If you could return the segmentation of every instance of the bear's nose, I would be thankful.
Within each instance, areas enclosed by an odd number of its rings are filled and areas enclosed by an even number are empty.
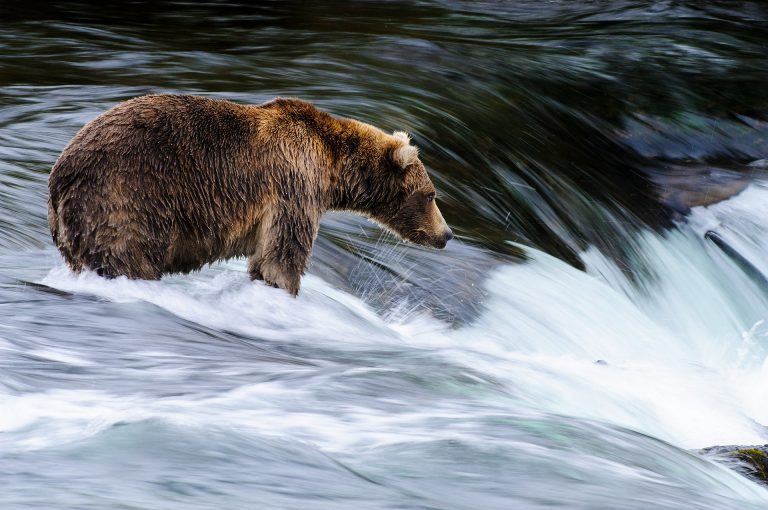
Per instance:
[[[444,238],[446,243],[452,239],[453,239],[454,235],[451,229],[447,229],[444,234]]]

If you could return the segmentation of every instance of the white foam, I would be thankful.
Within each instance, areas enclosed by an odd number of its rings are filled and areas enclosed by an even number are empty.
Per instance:
[[[625,296],[598,279],[542,254],[536,254],[534,263],[500,269],[488,282],[492,296],[482,317],[472,326],[455,332],[442,340],[442,354],[508,385],[510,391],[528,408],[603,421],[636,430],[687,448],[721,444],[745,444],[764,443],[768,437],[752,420],[759,418],[751,412],[752,388],[741,375],[752,373],[733,363],[735,356],[719,348],[712,349],[723,354],[724,358],[714,358],[708,350],[692,353],[689,339],[647,316]],[[739,329],[733,329],[735,340],[741,340]],[[720,341],[715,337],[708,337],[709,342]]]
[[[768,352],[765,339],[768,335],[768,300],[763,290],[717,247],[702,238],[694,229],[684,225],[661,236],[647,231],[639,236],[636,255],[651,270],[649,276],[637,275],[640,281],[633,284],[615,263],[592,248],[582,255],[588,269],[585,274],[552,257],[532,251],[533,263],[503,268],[489,279],[487,286],[492,295],[484,315],[472,326],[455,333],[454,358],[507,382],[529,405],[552,412],[595,419],[625,426],[688,448],[719,444],[765,444],[768,435],[761,425],[768,423],[764,403],[768,394]],[[717,224],[727,224],[743,238],[765,240],[768,229],[768,188],[758,183],[740,195],[699,214],[715,216]],[[607,365],[594,365],[596,359],[607,360]],[[755,245],[765,260],[765,248]]]
[[[358,448],[401,443],[405,441],[427,441],[462,438],[470,442],[473,436],[458,429],[435,430],[430,424],[436,419],[459,419],[464,415],[457,410],[434,408],[422,411],[395,413],[363,407],[348,407],[343,413],[326,411],[321,401],[312,407],[311,389],[290,388],[278,382],[267,382],[241,387],[210,398],[187,399],[182,397],[156,398],[121,397],[102,391],[80,390],[57,390],[41,393],[0,396],[0,406],[5,410],[0,417],[0,452],[36,450],[68,443],[90,437],[119,423],[130,423],[150,419],[157,419],[187,427],[224,428],[254,435],[281,438],[285,437],[314,444],[328,451],[348,451]],[[297,401],[306,404],[297,409]]]
[[[41,358],[61,363],[79,366],[87,366],[94,364],[92,362],[77,354],[71,351],[66,351],[62,349],[46,347],[28,351],[30,355]]]
[[[60,390],[44,393],[29,393],[21,395],[0,395],[0,407],[3,411],[0,415],[0,447],[4,451],[31,450],[60,445],[90,436],[122,420],[129,419],[138,420],[150,416],[144,411],[137,410],[130,400],[112,398],[104,392],[88,390]]]
[[[280,289],[275,289],[260,282],[251,282],[244,271],[238,271],[238,264],[229,263],[227,269],[190,276],[169,277],[159,281],[136,281],[123,277],[107,280],[91,272],[74,274],[64,266],[55,267],[40,283],[65,291],[91,294],[116,302],[147,302],[163,308],[180,317],[212,328],[242,332],[259,338],[273,340],[287,340],[328,336],[342,342],[346,341],[354,343],[373,341],[380,335],[391,335],[383,321],[370,308],[357,298],[333,288],[312,274],[305,277],[300,295],[296,299]]]

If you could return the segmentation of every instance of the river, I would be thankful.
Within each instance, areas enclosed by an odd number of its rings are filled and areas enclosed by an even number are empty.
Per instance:
[[[768,443],[768,7],[759,2],[627,1],[415,2],[53,2],[13,0],[0,6],[0,480],[0,509],[239,509],[759,509],[768,508],[768,490],[696,451],[711,445]],[[194,274],[149,282],[72,274],[52,244],[46,221],[47,174],[63,147],[85,123],[123,99],[155,92],[192,93],[256,104],[280,95],[302,97],[335,114],[410,133],[439,191],[438,203],[457,236],[443,252],[404,244],[361,217],[338,213],[326,215],[299,298],[248,280],[243,259],[221,262]]]

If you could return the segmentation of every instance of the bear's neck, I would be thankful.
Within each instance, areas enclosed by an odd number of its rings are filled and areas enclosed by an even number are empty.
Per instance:
[[[356,212],[373,217],[389,213],[386,209],[391,200],[389,200],[389,180],[386,175],[380,175],[384,152],[379,142],[384,134],[374,127],[355,121],[340,119],[339,124],[340,129],[330,137],[329,145],[334,155],[335,165],[329,169],[327,210],[344,210]]]
[[[375,207],[374,198],[368,189],[375,180],[372,176],[366,177],[365,173],[367,169],[364,163],[354,162],[344,162],[331,169],[331,175],[329,180],[327,209],[332,210],[347,210],[370,215]]]

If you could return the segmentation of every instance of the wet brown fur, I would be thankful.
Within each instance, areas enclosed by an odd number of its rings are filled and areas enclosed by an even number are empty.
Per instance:
[[[451,234],[433,200],[434,188],[414,149],[402,134],[389,135],[372,126],[353,120],[333,117],[302,100],[281,98],[259,105],[242,105],[226,101],[186,95],[149,95],[123,102],[86,125],[72,140],[54,165],[49,180],[49,224],[54,242],[73,271],[91,269],[102,275],[157,280],[165,273],[188,273],[220,259],[248,256],[250,276],[297,295],[324,210],[348,210],[366,215],[412,242],[442,248]]]

